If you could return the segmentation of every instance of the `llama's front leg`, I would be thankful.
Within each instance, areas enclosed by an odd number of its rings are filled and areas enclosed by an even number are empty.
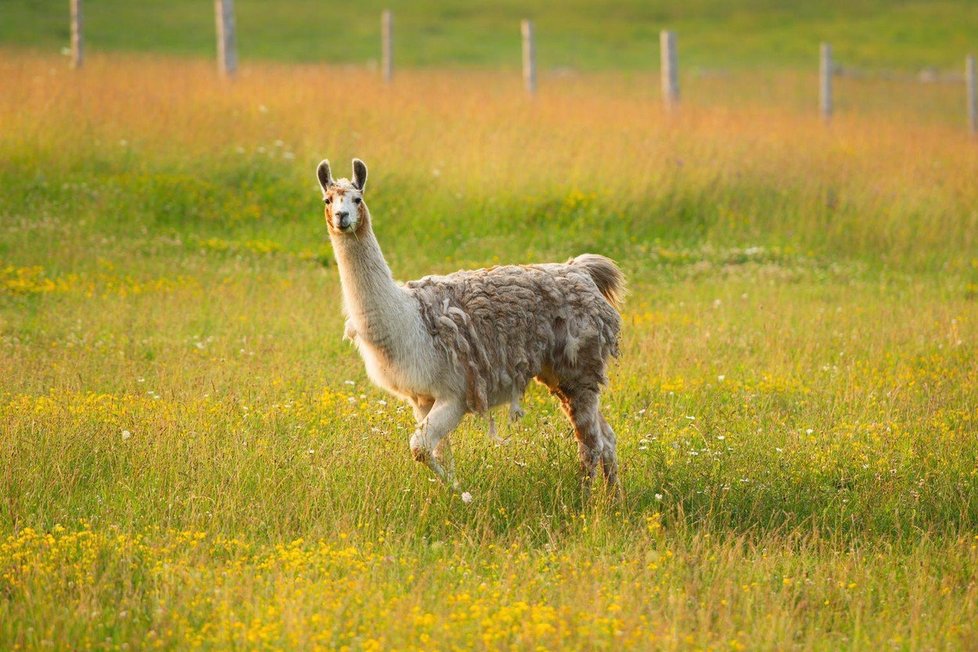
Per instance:
[[[471,493],[462,490],[455,476],[454,463],[450,437],[446,434],[435,448],[434,453],[435,460],[441,464],[445,474],[446,482],[454,491],[459,492],[463,502],[470,503],[473,499]]]
[[[436,461],[441,464],[447,478],[446,482],[455,490],[459,490],[459,484],[455,476],[454,461],[451,446],[451,441],[449,436],[444,436],[435,448],[433,453]]]
[[[444,482],[453,489],[459,490],[452,474],[442,465],[442,461],[446,461],[451,469],[451,453],[446,438],[461,420],[465,413],[465,407],[457,401],[449,400],[436,400],[430,411],[422,421],[410,440],[410,448],[415,460],[424,463]],[[436,456],[436,451],[444,440],[444,445]]]

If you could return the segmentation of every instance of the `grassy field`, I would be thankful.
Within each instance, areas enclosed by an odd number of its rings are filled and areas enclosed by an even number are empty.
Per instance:
[[[80,75],[68,72],[62,59],[5,51],[0,58],[0,306],[0,648],[495,649],[975,649],[978,638],[978,148],[949,123],[907,120],[906,109],[849,113],[826,127],[807,109],[812,78],[789,71],[772,79],[781,103],[742,102],[737,85],[702,84],[709,101],[666,116],[635,76],[600,73],[553,81],[531,102],[508,72],[407,71],[388,89],[364,70],[252,63],[234,84],[216,84],[212,62],[94,57]],[[495,446],[483,420],[469,417],[454,437],[459,473],[476,501],[464,506],[409,457],[410,412],[368,384],[356,351],[343,341],[337,273],[323,224],[314,167],[325,155],[342,171],[354,155],[371,165],[367,198],[379,240],[399,279],[500,262],[559,260],[588,250],[616,257],[630,280],[621,360],[615,365],[604,405],[618,436],[625,497],[581,496],[574,444],[559,410],[539,387],[528,392],[526,419],[503,430],[511,444]]]
[[[379,59],[380,12],[386,7],[396,11],[397,64],[409,66],[483,66],[519,69],[519,20],[536,19],[541,70],[557,68],[646,70],[658,66],[658,31],[667,27],[679,32],[681,59],[685,70],[702,69],[816,67],[819,40],[831,41],[843,65],[867,68],[895,68],[915,71],[925,67],[961,69],[966,52],[975,50],[978,19],[972,0],[826,0],[804,3],[782,0],[693,0],[679,3],[662,0],[617,0],[613,3],[590,0],[565,0],[559,3],[536,0],[365,0],[354,2],[236,0],[239,50],[245,61],[257,59],[361,64]],[[143,2],[100,0],[84,5],[88,46],[96,51],[144,51],[205,57],[214,55],[213,3],[194,0]],[[16,44],[56,51],[68,44],[68,9],[65,0],[4,0],[0,23],[0,44]]]

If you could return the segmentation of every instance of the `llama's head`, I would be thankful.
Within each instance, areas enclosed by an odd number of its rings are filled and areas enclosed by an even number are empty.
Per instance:
[[[369,219],[369,214],[363,199],[363,195],[367,178],[367,167],[360,159],[353,159],[353,180],[343,179],[333,180],[328,160],[324,160],[318,165],[317,176],[322,189],[326,221],[331,234],[344,234],[355,233],[366,225]]]

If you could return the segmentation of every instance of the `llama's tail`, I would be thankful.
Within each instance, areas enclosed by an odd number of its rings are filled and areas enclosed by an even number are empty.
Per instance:
[[[591,277],[604,297],[616,308],[620,306],[625,294],[625,280],[621,271],[614,261],[604,256],[593,254],[583,254],[568,261],[569,264],[584,267]]]

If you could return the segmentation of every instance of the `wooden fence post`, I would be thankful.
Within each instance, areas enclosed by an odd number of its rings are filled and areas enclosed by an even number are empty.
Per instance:
[[[660,33],[660,59],[662,94],[665,107],[670,110],[678,107],[680,95],[679,86],[677,49],[675,32],[663,29]]]
[[[834,70],[834,63],[832,57],[832,49],[830,44],[823,42],[820,46],[819,92],[819,103],[820,113],[823,119],[827,121],[831,119],[833,111],[833,100],[832,85]]]
[[[391,83],[393,76],[393,13],[389,10],[383,10],[381,17],[382,59],[382,69],[383,79],[385,83]]]
[[[537,85],[536,63],[533,21],[528,20],[521,21],[522,47],[522,71],[525,88],[530,95],[535,94]]]
[[[970,131],[972,135],[978,135],[978,80],[976,80],[976,60],[974,55],[968,55],[966,58],[966,69],[965,73],[966,85],[967,108]]]
[[[233,0],[215,0],[215,8],[217,43],[219,73],[224,77],[231,78],[236,74],[237,62],[235,32],[235,25]]]
[[[82,0],[70,0],[71,38],[70,44],[71,52],[71,64],[72,68],[77,69],[81,68],[83,64],[84,53],[83,30],[83,17]]]

